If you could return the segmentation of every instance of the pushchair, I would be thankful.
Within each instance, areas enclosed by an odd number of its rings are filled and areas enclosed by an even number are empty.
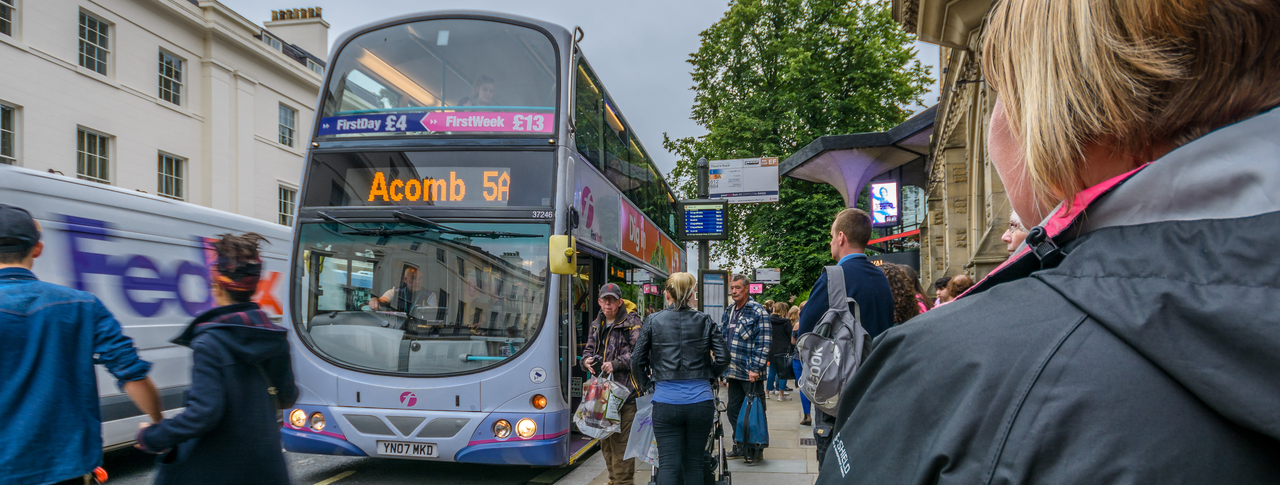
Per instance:
[[[719,393],[713,393],[714,399],[714,421],[705,449],[704,485],[731,485],[731,473],[727,470],[728,460],[724,445],[724,431],[721,419],[721,413],[725,411],[725,404],[720,400]],[[660,464],[653,467],[649,485],[656,485],[658,472]]]

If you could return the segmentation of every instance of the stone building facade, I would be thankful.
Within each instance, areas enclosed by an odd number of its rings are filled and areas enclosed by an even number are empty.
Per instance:
[[[921,229],[920,273],[925,285],[937,278],[965,273],[977,280],[985,276],[1007,258],[1006,246],[1000,239],[1008,224],[1010,207],[1004,187],[990,160],[986,145],[988,125],[996,94],[983,81],[980,60],[985,18],[992,6],[992,0],[893,0],[893,17],[922,41],[940,45],[941,90],[928,163],[926,163],[927,218]]]
[[[0,0],[0,162],[150,193],[273,222],[290,225],[327,50],[328,25],[313,8],[275,12],[276,21],[260,26],[214,0]]]

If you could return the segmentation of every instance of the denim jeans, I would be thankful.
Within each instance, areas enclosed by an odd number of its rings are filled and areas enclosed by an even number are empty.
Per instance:
[[[657,443],[659,455],[659,465],[657,485],[701,485],[704,480],[706,461],[705,448],[712,429],[715,408],[713,399],[697,403],[680,405],[653,402],[652,414],[654,435]]]
[[[766,391],[782,390],[785,386],[785,382],[778,378],[778,375],[776,371],[776,366],[771,363],[768,367],[766,383]]]
[[[810,414],[810,402],[803,392],[799,390],[800,386],[798,380],[801,375],[801,364],[799,360],[792,360],[792,367],[797,380],[797,392],[800,393],[803,410],[806,415]]]

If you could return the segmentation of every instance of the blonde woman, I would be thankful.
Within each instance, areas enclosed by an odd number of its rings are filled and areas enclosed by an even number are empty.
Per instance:
[[[1280,258],[1275,251],[1280,232],[1280,46],[1280,0],[1000,0],[985,22],[982,80],[999,96],[991,116],[987,148],[1015,210],[1023,221],[1045,221],[1030,230],[1024,251],[946,306],[884,333],[841,397],[834,449],[841,456],[824,461],[817,484],[857,483],[1280,483],[1280,380],[1275,375],[1280,366]]]
[[[671,275],[667,280],[664,296],[668,308],[650,316],[643,326],[632,354],[632,369],[641,389],[647,388],[650,381],[655,382],[652,417],[661,466],[657,479],[658,485],[677,485],[683,479],[683,484],[702,483],[705,465],[704,448],[712,427],[714,411],[713,382],[728,367],[729,357],[727,345],[716,324],[710,317],[691,308],[688,304],[695,290],[696,281],[693,275],[684,272]]]

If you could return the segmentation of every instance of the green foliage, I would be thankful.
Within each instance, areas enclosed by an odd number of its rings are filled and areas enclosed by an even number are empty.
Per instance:
[[[723,18],[701,34],[702,45],[690,58],[696,94],[691,117],[710,132],[704,137],[673,139],[664,136],[664,147],[678,156],[677,166],[668,176],[678,194],[689,199],[696,195],[696,161],[769,156],[784,159],[819,136],[888,130],[906,119],[910,103],[919,104],[931,81],[926,68],[913,58],[912,37],[891,19],[889,0],[734,0]],[[780,182],[780,203],[732,205],[725,228],[734,238],[712,244],[712,257],[738,267],[781,267],[783,282],[770,288],[761,299],[783,299],[808,290],[824,264],[830,264],[829,233],[832,216],[844,207],[840,194],[829,185],[784,178]]]

